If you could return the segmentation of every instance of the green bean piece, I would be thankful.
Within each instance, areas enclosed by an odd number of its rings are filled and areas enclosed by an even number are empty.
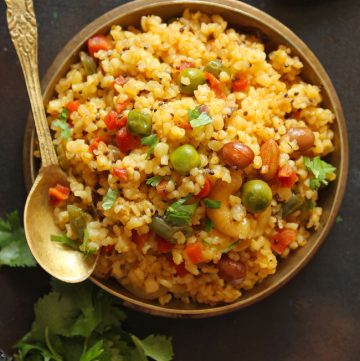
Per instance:
[[[293,193],[292,194],[288,201],[282,205],[281,213],[283,218],[285,218],[290,215],[294,213],[296,211],[301,208],[304,202],[298,196]]]
[[[72,205],[67,205],[67,209],[69,216],[70,225],[73,232],[76,237],[76,238],[81,240],[83,239],[84,231],[86,227],[88,222],[90,222],[91,218],[90,215],[85,212],[80,208],[76,206]]]
[[[193,232],[192,228],[188,226],[175,226],[171,225],[162,218],[159,216],[154,216],[150,225],[150,227],[159,237],[163,238],[172,243],[176,243],[176,239],[174,238],[174,234],[179,231],[182,231],[186,236],[190,236]]]
[[[90,75],[96,73],[97,71],[97,65],[94,59],[85,52],[81,51],[79,55],[80,56],[80,60],[85,70],[86,75]]]

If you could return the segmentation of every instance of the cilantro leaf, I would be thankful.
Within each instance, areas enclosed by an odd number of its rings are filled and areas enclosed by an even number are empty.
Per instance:
[[[204,229],[206,232],[210,232],[215,225],[212,220],[211,220],[208,218],[206,218],[204,222]]]
[[[74,322],[74,318],[79,313],[78,307],[70,297],[64,296],[57,292],[53,291],[37,301],[34,309],[35,313],[35,320],[32,326],[32,329],[27,336],[29,341],[45,342],[45,330],[48,329],[49,335],[67,335],[69,329]]]
[[[194,119],[190,121],[190,125],[194,128],[206,125],[212,123],[212,119],[209,115],[205,113],[201,113],[198,118]]]
[[[152,186],[152,187],[156,187],[164,178],[163,176],[153,176],[155,177],[150,177],[152,178],[147,179],[146,184]]]
[[[206,198],[203,200],[206,208],[213,209],[217,209],[221,207],[221,201],[220,201],[213,199]]]
[[[188,114],[190,125],[194,128],[206,125],[212,123],[212,118],[205,112],[201,112],[199,111],[199,107],[197,107],[193,109],[188,111]]]
[[[98,358],[103,352],[104,351],[102,347],[103,347],[103,340],[101,340],[96,343],[84,353],[81,357],[79,361],[94,361],[98,360]]]
[[[137,336],[132,335],[131,337],[137,348],[141,354],[145,355],[145,361],[147,356],[156,361],[168,361],[172,360],[173,356],[173,351],[171,343],[171,339],[164,336],[159,336],[151,335],[141,341]]]
[[[31,267],[36,266],[36,262],[32,255],[30,250],[28,247],[23,229],[20,225],[18,213],[19,212],[15,211],[7,215],[6,219],[0,219],[0,266],[4,265],[12,267]]]
[[[83,353],[84,347],[83,341],[81,338],[77,337],[70,337],[72,338],[66,337],[62,337],[61,341],[61,353],[63,357],[64,360],[69,361],[79,361]]]
[[[328,176],[336,171],[336,168],[330,164],[322,160],[318,156],[312,159],[304,156],[304,164],[307,169],[314,175],[314,178],[310,179],[310,188],[314,190],[318,189],[322,186],[327,186],[329,182]]]
[[[62,235],[51,235],[51,241],[56,242],[65,246],[78,250],[79,248],[79,244],[75,241],[71,239],[64,234],[60,234]]]
[[[188,116],[189,122],[193,120],[198,118],[199,117],[201,113],[198,108],[199,107],[197,107],[193,109],[189,109],[188,112]]]
[[[105,210],[110,210],[113,206],[115,202],[119,195],[119,191],[117,189],[113,190],[114,189],[109,188],[104,198],[103,197],[102,208]]]
[[[15,346],[19,349],[19,353],[16,355],[15,360],[19,361],[23,361],[27,360],[32,361],[53,361],[54,359],[52,356],[51,352],[44,347],[41,346],[34,343],[20,342]],[[40,358],[36,357],[38,356],[42,357]]]
[[[170,223],[174,225],[182,226],[184,225],[188,225],[198,206],[197,202],[187,205],[183,204],[188,201],[190,197],[189,196],[180,199],[170,205],[167,209],[165,215],[165,220]]]
[[[60,137],[65,140],[69,138],[71,134],[71,129],[67,121],[69,116],[69,112],[68,109],[64,108],[63,109],[59,115],[58,119],[54,120],[52,123],[52,127],[58,128],[61,132],[60,133]]]
[[[141,140],[141,144],[149,146],[149,149],[147,153],[146,159],[150,157],[150,156],[153,152],[156,146],[159,142],[159,139],[156,134],[151,134],[151,135],[144,137]]]
[[[60,133],[60,137],[65,140],[69,138],[71,134],[71,129],[67,121],[66,121],[58,119],[52,122],[52,126],[59,129],[61,131]]]

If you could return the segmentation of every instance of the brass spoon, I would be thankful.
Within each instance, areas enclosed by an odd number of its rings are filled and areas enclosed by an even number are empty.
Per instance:
[[[54,221],[53,210],[49,204],[48,197],[49,188],[59,184],[66,185],[68,182],[65,174],[59,166],[49,130],[44,108],[38,73],[37,40],[37,25],[32,0],[6,0],[8,27],[21,64],[29,96],[38,138],[42,162],[42,166],[27,198],[24,213],[24,225],[27,242],[35,258],[42,268],[56,278],[66,282],[74,283],[83,281],[90,276],[95,267],[97,258],[93,257],[87,258],[80,252],[60,245],[50,240],[51,234],[59,234],[60,232]]]

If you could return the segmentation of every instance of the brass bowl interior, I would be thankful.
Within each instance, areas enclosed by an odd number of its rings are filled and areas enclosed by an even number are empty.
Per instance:
[[[337,167],[338,179],[321,193],[320,203],[324,210],[320,228],[313,234],[306,245],[290,255],[286,261],[279,262],[277,271],[274,275],[270,276],[252,290],[246,291],[240,299],[230,304],[222,304],[214,306],[201,305],[193,303],[187,305],[175,300],[165,306],[160,306],[157,302],[140,299],[126,290],[113,280],[102,280],[92,277],[92,281],[107,291],[122,299],[125,305],[148,313],[170,317],[207,317],[226,313],[249,305],[269,295],[288,281],[309,261],[325,238],[333,223],[341,203],[346,183],[348,163],[348,143],[345,120],[337,94],[329,78],[320,63],[308,47],[290,30],[273,18],[257,9],[241,2],[232,0],[199,0],[195,1],[177,0],[138,0],[121,6],[110,11],[92,22],[76,35],[60,52],[47,72],[42,82],[45,105],[53,95],[55,85],[59,79],[65,75],[71,64],[77,61],[79,51],[83,48],[86,40],[91,36],[97,33],[106,33],[110,28],[112,24],[119,24],[125,27],[132,25],[139,26],[141,16],[152,14],[158,15],[165,19],[169,19],[181,15],[184,9],[198,10],[211,14],[218,14],[227,20],[230,26],[244,32],[256,34],[266,45],[267,51],[273,48],[278,44],[284,44],[291,48],[293,53],[301,59],[304,65],[302,76],[308,82],[322,86],[323,105],[333,111],[337,117],[334,125],[335,137],[335,151],[328,157],[329,161]],[[30,115],[27,123],[24,144],[24,172],[27,189],[30,189],[40,164],[33,157],[35,137],[32,116]]]

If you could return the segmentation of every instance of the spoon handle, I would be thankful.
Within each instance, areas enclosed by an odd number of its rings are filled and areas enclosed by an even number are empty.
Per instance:
[[[42,166],[46,167],[50,165],[58,164],[58,162],[52,141],[46,117],[40,85],[38,67],[38,43],[36,19],[32,0],[5,0],[7,5],[7,18],[9,31],[19,59],[21,64],[29,96],[40,148],[42,162]]]

